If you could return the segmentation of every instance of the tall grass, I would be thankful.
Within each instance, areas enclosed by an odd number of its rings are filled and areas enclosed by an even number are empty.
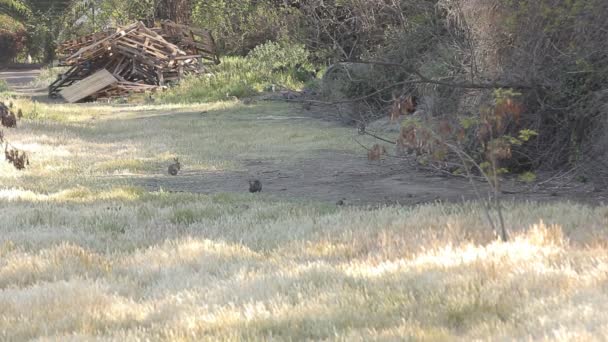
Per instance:
[[[353,341],[558,340],[599,341],[608,338],[608,297],[606,293],[608,262],[605,225],[606,209],[563,204],[545,205],[509,204],[504,212],[514,227],[512,242],[497,242],[484,224],[479,205],[428,205],[415,208],[352,208],[312,203],[276,201],[264,195],[234,194],[197,195],[184,193],[148,193],[132,188],[116,188],[100,192],[77,189],[48,195],[7,189],[0,191],[0,244],[0,340],[14,341],[44,339],[54,340],[287,341]]]
[[[483,221],[483,206],[474,204],[365,208],[312,202],[296,198],[286,202],[269,194],[223,193],[211,189],[208,195],[158,190],[150,192],[134,184],[141,179],[163,181],[167,163],[177,154],[186,166],[182,175],[171,180],[196,186],[212,173],[245,167],[228,162],[314,157],[314,150],[344,148],[345,128],[314,121],[257,120],[260,115],[290,116],[284,104],[243,105],[235,102],[191,105],[134,106],[34,104],[22,99],[14,104],[27,113],[17,130],[5,131],[11,143],[31,153],[31,166],[22,172],[0,160],[0,341],[44,340],[263,341],[337,340],[342,341],[562,340],[599,341],[608,339],[608,207],[561,204],[505,203],[504,218],[513,234],[509,243],[499,242]],[[305,138],[293,140],[294,132]]]
[[[55,81],[59,75],[67,71],[68,67],[45,67],[40,70],[39,76],[29,84],[31,87],[42,88],[48,87],[51,83]]]
[[[186,78],[180,85],[171,88],[160,96],[161,101],[168,103],[192,103],[218,101],[229,99],[235,97],[239,98],[250,97],[267,90],[287,88],[292,89],[300,89],[315,76],[312,67],[308,62],[308,52],[299,46],[288,46],[275,43],[267,43],[255,49],[247,57],[224,57],[221,64],[210,67],[209,73]]]
[[[0,93],[8,92],[10,89],[6,81],[1,79],[0,80]]]

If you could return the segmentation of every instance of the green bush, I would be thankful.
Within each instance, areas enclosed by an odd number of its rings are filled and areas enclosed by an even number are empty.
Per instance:
[[[0,93],[4,92],[8,92],[10,90],[8,85],[6,81],[4,80],[0,80]]]
[[[247,57],[226,57],[222,59],[222,63],[211,67],[210,73],[187,78],[178,85],[168,90],[161,95],[161,101],[182,103],[205,102],[230,99],[234,97],[243,98],[253,96],[269,89],[274,85],[276,90],[282,87],[292,89],[302,89],[306,83],[315,77],[312,66],[308,61],[308,52],[303,46],[283,44],[269,42],[256,48]]]
[[[294,23],[299,15],[297,11],[273,0],[244,0],[236,1],[214,0],[210,1],[194,0],[193,4],[192,21],[195,25],[209,29],[213,32],[217,44],[221,52],[226,55],[245,55],[255,47],[269,40],[279,40],[289,36],[289,28],[298,27]]]
[[[40,74],[30,84],[31,86],[40,88],[47,87],[56,80],[58,76],[64,73],[68,70],[68,67],[45,67],[40,70]]]

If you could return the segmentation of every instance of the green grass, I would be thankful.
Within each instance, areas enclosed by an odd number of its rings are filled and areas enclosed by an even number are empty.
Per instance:
[[[283,47],[275,43],[268,43],[259,47],[246,57],[223,57],[221,64],[211,67],[208,74],[187,78],[179,85],[161,94],[161,101],[168,103],[191,103],[219,101],[235,98],[243,98],[250,97],[270,89],[274,86],[276,90],[287,89],[302,89],[307,82],[312,82],[310,72],[312,68],[307,62],[308,54],[303,48],[297,46]]]
[[[189,172],[231,172],[244,170],[247,160],[266,160],[287,161],[308,157],[312,151],[329,149],[351,151],[357,148],[350,143],[350,130],[314,120],[288,120],[293,115],[293,108],[286,104],[265,103],[249,106],[233,101],[194,105],[112,105],[96,103],[83,105],[52,105],[32,102],[23,99],[14,101],[16,108],[22,109],[25,119],[19,123],[19,129],[5,131],[6,140],[30,153],[31,167],[24,171],[17,171],[9,163],[0,163],[0,185],[43,193],[53,193],[72,188],[77,184],[93,189],[122,185],[127,177],[155,177],[166,174],[168,164],[177,156]],[[268,116],[288,119],[286,120],[267,120]]]
[[[30,83],[30,87],[40,88],[44,88],[48,87],[51,83],[55,81],[59,75],[65,72],[70,68],[66,67],[45,67],[40,70],[40,74],[36,78],[35,80]]]
[[[1,79],[0,80],[0,94],[9,92],[10,89],[6,81]]]

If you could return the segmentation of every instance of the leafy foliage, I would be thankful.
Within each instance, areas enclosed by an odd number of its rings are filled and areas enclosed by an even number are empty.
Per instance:
[[[240,98],[249,97],[266,90],[283,88],[296,89],[302,88],[314,75],[310,64],[306,62],[308,53],[303,46],[281,44],[270,42],[257,47],[247,57],[226,57],[222,59],[222,63],[216,66],[212,66],[209,74],[187,79],[180,84],[161,95],[164,102],[201,102],[223,100],[235,97]]]
[[[497,89],[494,93],[494,104],[490,107],[482,107],[477,115],[473,115],[469,117],[461,117],[454,121],[450,116],[417,118],[407,117],[403,120],[401,132],[398,141],[398,145],[404,152],[415,153],[423,164],[433,163],[437,167],[446,167],[459,161],[458,156],[454,155],[454,148],[472,157],[472,161],[480,167],[471,164],[461,165],[474,173],[476,169],[490,176],[516,171],[525,171],[531,167],[530,163],[519,158],[521,151],[528,147],[528,143],[538,136],[537,132],[531,129],[521,128],[521,118],[524,111],[523,107],[517,98],[520,94],[510,89]]]
[[[226,54],[233,54],[244,55],[257,46],[269,40],[276,41],[284,39],[290,40],[290,29],[297,26],[299,14],[294,8],[284,6],[282,2],[270,0],[248,0],[236,1],[218,0],[210,1],[196,0],[193,5],[192,22],[196,25],[210,29],[214,34],[220,49]]]
[[[0,0],[0,14],[4,14],[9,16],[15,19],[23,19],[30,15],[31,11],[29,7],[25,1],[21,0]]]
[[[25,31],[21,30],[13,32],[10,31],[0,30],[0,63],[5,63],[10,62],[24,49],[26,41],[26,35]]]
[[[0,93],[9,91],[10,88],[5,80],[0,80]]]

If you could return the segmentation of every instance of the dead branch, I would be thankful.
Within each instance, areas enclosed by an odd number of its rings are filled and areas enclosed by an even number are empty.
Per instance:
[[[404,81],[399,83],[408,84],[425,83],[445,86],[455,88],[478,89],[495,89],[500,88],[523,89],[532,89],[532,87],[527,85],[495,82],[485,83],[461,82],[448,82],[432,79],[424,75],[414,68],[405,64],[379,61],[345,61],[338,63],[343,64],[351,63],[354,64],[362,64],[401,68],[418,77],[420,80],[410,81]]]

